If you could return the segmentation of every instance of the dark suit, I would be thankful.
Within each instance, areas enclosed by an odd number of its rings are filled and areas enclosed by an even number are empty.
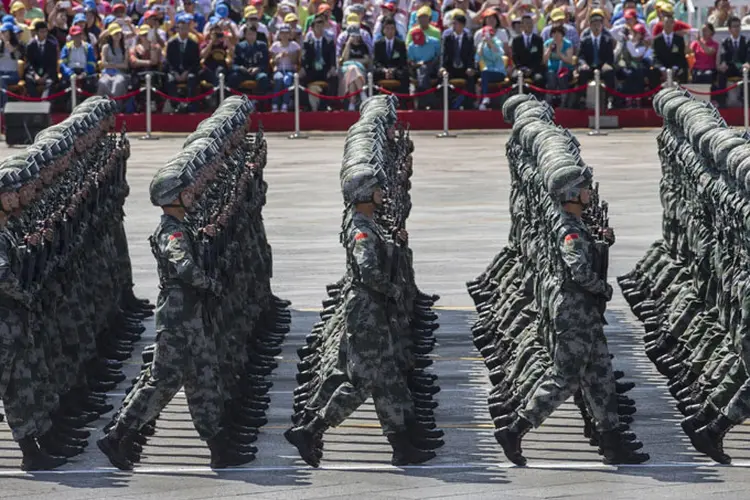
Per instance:
[[[514,78],[517,78],[518,73],[522,72],[525,78],[531,78],[534,85],[541,87],[545,87],[545,81],[546,67],[543,62],[544,43],[541,37],[532,33],[530,42],[528,46],[526,45],[524,35],[522,34],[513,38],[511,45],[512,59],[514,67]]]
[[[45,38],[43,49],[37,39],[31,40],[26,48],[26,62],[25,75],[20,75],[25,79],[27,92],[33,97],[39,97],[39,92],[34,78],[36,74],[44,78],[44,95],[46,95],[51,91],[52,87],[58,83],[58,68],[59,52],[57,44],[49,38]]]
[[[393,79],[401,82],[396,92],[403,93],[408,93],[409,83],[409,78],[408,57],[406,47],[404,42],[395,38],[392,40],[392,50],[389,58],[387,51],[387,43],[385,37],[374,44],[374,61],[373,78],[376,83],[381,80],[386,79],[385,70],[389,69],[393,70]]]
[[[332,76],[328,76],[330,71],[336,68],[336,51],[335,42],[323,35],[320,41],[320,49],[317,48],[317,42],[314,36],[307,36],[302,46],[302,56],[301,67],[304,71],[304,75],[300,79],[300,85],[306,86],[313,82],[322,81],[328,83],[324,93],[325,95],[334,96],[338,94],[338,76],[337,72],[333,72]],[[302,93],[303,106],[309,107],[308,93]]]
[[[475,51],[473,37],[465,31],[459,34],[452,32],[443,37],[441,51],[441,67],[447,71],[449,78],[466,79],[466,91],[474,93],[475,89],[476,76],[475,57]],[[466,73],[469,69],[474,70],[474,74],[470,76]],[[470,108],[473,100],[467,99]]]
[[[597,48],[593,35],[586,36],[581,40],[579,48],[578,59],[579,68],[578,73],[579,77],[578,84],[583,85],[588,84],[594,77],[594,71],[598,69],[600,72],[601,81],[610,89],[616,89],[615,59],[614,52],[615,43],[611,35],[604,33],[600,33]],[[609,65],[605,70],[604,65]]]
[[[176,35],[168,42],[166,51],[165,70],[167,74],[167,93],[171,96],[177,96],[177,87],[178,83],[176,77],[184,72],[188,73],[186,84],[189,97],[196,95],[198,80],[198,75],[200,72],[200,52],[199,45],[190,38],[186,39],[185,47],[183,51],[180,38]]]
[[[661,76],[665,78],[667,69],[673,69],[674,73],[674,79],[682,83],[687,83],[688,71],[688,64],[686,59],[685,46],[685,42],[683,37],[674,33],[672,35],[672,43],[668,46],[665,38],[665,34],[662,33],[653,40],[654,68],[662,73]]]
[[[728,67],[725,72],[718,70],[717,89],[725,89],[727,86],[727,80],[731,77],[742,77],[742,66],[750,60],[748,53],[749,46],[745,37],[741,34],[736,49],[731,36],[723,40],[720,47],[720,63],[725,63]],[[721,106],[725,106],[727,97],[726,93],[715,96]]]

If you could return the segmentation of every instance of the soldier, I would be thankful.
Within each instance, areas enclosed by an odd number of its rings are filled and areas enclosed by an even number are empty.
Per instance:
[[[610,464],[627,463],[641,463],[649,459],[648,454],[636,453],[628,449],[618,428],[617,398],[611,361],[602,327],[603,312],[600,308],[603,301],[610,301],[613,289],[593,271],[593,238],[581,217],[591,197],[591,170],[577,166],[570,166],[555,170],[548,182],[549,193],[559,202],[561,213],[557,239],[558,249],[564,266],[562,282],[556,296],[550,300],[554,341],[552,367],[542,377],[535,389],[517,412],[508,426],[497,431],[496,436],[508,459],[521,467],[527,463],[521,452],[521,439],[533,427],[539,427],[554,410],[580,388],[589,411],[599,433],[599,443],[604,463]]]
[[[396,361],[389,317],[387,313],[388,301],[399,301],[402,291],[389,279],[388,252],[385,236],[373,219],[376,209],[384,203],[382,186],[375,172],[368,167],[348,174],[341,183],[346,204],[351,208],[351,217],[341,236],[347,255],[347,268],[351,281],[346,283],[341,293],[344,297],[343,310],[344,334],[339,347],[339,366],[345,377],[322,407],[307,409],[314,416],[306,425],[293,427],[285,432],[286,439],[297,448],[302,459],[311,466],[318,467],[320,459],[316,453],[316,443],[328,428],[338,426],[372,395],[382,429],[393,449],[391,464],[402,465],[422,463],[434,457],[434,452],[421,450],[415,447],[410,440],[407,420],[414,412],[409,389]],[[397,236],[403,242],[409,235],[402,229]]]
[[[229,449],[225,432],[222,427],[222,412],[223,402],[218,388],[218,380],[212,360],[203,359],[209,341],[203,330],[203,294],[208,293],[218,297],[222,293],[219,283],[209,277],[196,265],[192,250],[194,243],[183,222],[193,202],[188,173],[168,165],[157,173],[150,186],[151,202],[162,209],[161,221],[151,239],[152,248],[156,258],[160,281],[160,291],[155,314],[157,341],[148,377],[121,411],[113,429],[96,443],[113,465],[123,470],[130,470],[134,466],[129,457],[136,433],[162,411],[183,384],[194,424],[201,438],[206,441],[211,452],[211,467],[218,468],[243,464],[252,459]]]

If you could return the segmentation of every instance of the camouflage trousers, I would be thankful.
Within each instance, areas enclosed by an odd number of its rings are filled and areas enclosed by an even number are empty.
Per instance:
[[[190,413],[195,427],[201,439],[206,440],[215,436],[222,427],[223,399],[216,370],[215,346],[210,343],[201,328],[183,328],[179,330],[165,330],[158,332],[153,360],[148,373],[120,413],[119,422],[127,428],[138,429],[155,418],[167,405],[183,385]]]
[[[618,422],[617,405],[614,376],[608,348],[600,320],[593,304],[587,304],[585,300],[574,299],[566,299],[557,306],[554,320],[555,342],[552,366],[548,368],[519,414],[538,428],[556,409],[580,388],[587,406],[599,432],[612,429]]]

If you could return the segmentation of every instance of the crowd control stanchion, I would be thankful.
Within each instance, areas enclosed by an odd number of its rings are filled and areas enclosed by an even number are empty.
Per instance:
[[[368,90],[368,96],[373,98],[374,94],[374,83],[373,74],[372,72],[368,72],[367,76]]]
[[[449,91],[450,93],[448,74],[444,72],[443,77],[443,81],[442,85],[443,89],[443,131],[436,136],[439,138],[453,138],[457,136],[450,133],[449,130]]]
[[[748,88],[749,80],[748,76],[750,71],[747,67],[743,67],[742,81],[743,91],[743,103],[744,125],[746,132],[750,127],[750,89]]]
[[[77,74],[72,74],[70,78],[71,92],[71,112],[77,105]]]
[[[672,69],[667,69],[666,74],[666,83],[668,88],[674,87],[673,86],[673,73]]]
[[[595,89],[594,94],[595,98],[594,119],[594,130],[589,131],[588,135],[593,136],[605,136],[608,134],[600,131],[600,127],[601,105],[601,75],[600,70],[596,69],[594,72]]]
[[[520,70],[518,73],[517,80],[518,90],[519,94],[523,94],[525,92],[523,91],[524,85],[524,79],[523,74]]]
[[[294,133],[289,136],[289,139],[307,139],[307,136],[302,135],[300,131],[300,99],[299,94],[300,90],[299,77],[298,73],[294,73],[294,82],[293,86],[294,96],[294,119],[295,129]]]
[[[145,110],[146,118],[146,135],[140,138],[143,140],[158,140],[158,138],[152,136],[152,76],[150,72],[145,75],[146,89],[146,112]]]
[[[220,105],[224,101],[225,97],[225,77],[224,73],[220,73],[219,76],[219,101]]]

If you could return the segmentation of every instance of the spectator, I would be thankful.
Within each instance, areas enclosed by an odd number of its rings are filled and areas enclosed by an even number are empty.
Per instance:
[[[101,33],[101,29],[99,25],[100,20],[95,5],[94,7],[88,6],[85,11],[85,17],[86,21],[84,27],[84,32],[94,36],[98,40]]]
[[[33,97],[39,97],[41,87],[43,97],[47,96],[58,82],[58,45],[48,37],[48,28],[46,22],[37,20],[34,24],[35,36],[27,46],[26,55],[26,66],[25,71],[26,91]]]
[[[114,18],[112,22],[118,24],[123,32],[123,36],[128,40],[135,40],[137,27],[131,17],[127,16],[127,10],[126,6],[123,2],[119,2],[112,5],[112,10]]]
[[[217,24],[224,33],[226,37],[231,38],[230,42],[234,44],[240,38],[240,31],[236,23],[229,17],[230,11],[229,7],[224,3],[219,3],[216,7],[216,17],[219,18],[212,21],[211,17],[204,28],[203,34],[207,39],[214,24]]]
[[[440,23],[440,14],[438,10],[433,8],[432,1],[430,0],[417,0],[414,2],[416,8],[410,13],[407,27],[408,31],[418,24],[423,25],[423,23],[419,23],[418,17],[425,15],[428,15],[427,23],[436,26]]]
[[[336,54],[337,58],[341,56],[345,44],[349,37],[348,31],[344,30],[336,40]],[[372,53],[374,46],[373,38],[370,33],[364,30],[359,30],[363,41],[370,51]],[[347,19],[347,23],[349,26],[362,27],[359,15],[355,13],[351,13]]]
[[[374,41],[376,42],[383,38],[383,25],[386,19],[391,19],[395,22],[396,30],[396,36],[399,40],[404,41],[406,40],[406,27],[404,24],[397,21],[396,16],[397,3],[393,0],[388,0],[382,5],[381,14],[377,20],[374,28],[373,37]]]
[[[263,24],[259,22],[260,17],[256,8],[252,6],[248,6],[245,10],[245,16],[246,22],[245,26],[252,26],[256,28],[257,35],[257,39],[269,45],[271,42],[271,36],[267,27]]]
[[[559,25],[552,28],[551,32],[551,38],[545,42],[544,62],[547,66],[546,81],[546,88],[550,90],[567,90],[574,67],[574,51],[572,42],[565,37],[566,29]],[[548,93],[545,97],[548,103],[552,104],[557,96]]]
[[[83,29],[79,26],[72,26],[69,32],[72,40],[64,45],[60,55],[60,67],[63,77],[63,83],[69,87],[71,75],[75,74],[82,83],[82,87],[88,92],[93,93],[95,89],[96,73],[96,60],[93,47],[87,42],[83,41]]]
[[[207,82],[214,87],[218,87],[221,74],[227,75],[229,67],[233,60],[231,43],[219,24],[212,25],[207,39],[203,43],[200,50],[201,65],[202,69],[200,74],[199,79]]]
[[[201,31],[198,31],[197,26],[198,26],[193,15],[188,13],[183,12],[183,13],[177,15],[177,17],[182,17],[189,26],[189,37],[194,41],[200,46],[204,41],[205,39]],[[157,40],[161,40],[161,38],[157,36]],[[150,33],[150,27],[149,30]]]
[[[196,94],[198,81],[197,76],[200,70],[200,49],[198,44],[189,37],[189,25],[185,17],[179,17],[177,21],[178,34],[169,41],[166,48],[165,72],[167,73],[167,93],[171,96],[178,97],[178,84],[186,84],[188,97],[192,97]],[[196,106],[192,103],[186,108],[193,110]],[[149,36],[149,41],[153,44],[155,43]],[[181,110],[185,110],[185,106],[180,106]]]
[[[325,21],[324,26],[324,35],[332,40],[336,40],[339,37],[340,29],[337,23],[331,19],[331,8],[328,4],[324,3],[318,8],[317,15],[323,15]]]
[[[57,9],[57,3],[55,9],[50,17],[50,26],[49,35],[56,42],[59,47],[63,47],[67,42],[68,31],[67,16],[64,10]]]
[[[204,15],[200,12],[196,10],[195,1],[193,0],[183,0],[182,3],[183,11],[185,14],[189,14],[193,16],[193,20],[195,24],[194,29],[199,33],[203,33],[206,23],[206,19]]]
[[[483,97],[479,107],[480,110],[486,110],[490,102],[489,96],[489,84],[502,82],[506,79],[507,73],[503,59],[504,53],[503,43],[497,34],[494,28],[490,26],[484,26],[480,32],[482,35],[477,46],[476,59],[476,63],[481,75],[481,85]]]
[[[285,18],[288,14],[292,13],[296,13],[296,4],[288,0],[283,0],[279,5],[276,10],[276,14],[271,20],[268,25],[268,28],[270,32],[275,34],[277,30],[277,26],[285,23]]]
[[[148,26],[141,26],[138,30],[138,36],[135,44],[129,51],[130,59],[131,81],[136,88],[140,87],[146,73],[151,73],[152,77],[152,86],[155,88],[161,88],[162,80],[160,73],[163,66],[163,53],[160,45],[150,43],[148,36],[150,29]]]
[[[105,33],[101,50],[101,59],[102,71],[98,85],[98,94],[103,96],[116,97],[124,95],[128,89],[129,80],[128,76],[129,68],[129,59],[127,55],[123,33],[121,28],[117,24],[113,24]]]
[[[601,79],[609,89],[616,89],[615,70],[614,72],[615,61],[614,52],[615,44],[611,35],[603,32],[604,12],[600,10],[592,10],[589,22],[591,33],[582,39],[579,50],[578,63],[579,85],[587,85],[593,79],[595,69],[600,71]],[[612,99],[608,97],[609,104],[612,105]],[[581,97],[585,96],[585,92]]]
[[[529,78],[535,86],[542,87],[545,85],[545,79],[546,69],[543,59],[544,43],[539,35],[533,33],[533,20],[530,14],[523,15],[521,23],[521,34],[515,37],[512,41],[512,56],[514,67],[514,78],[517,78],[517,74],[521,73],[524,78]]]
[[[269,52],[267,44],[257,38],[257,28],[254,26],[246,26],[244,32],[245,38],[235,47],[233,66],[228,82],[231,88],[239,89],[241,84],[246,81],[256,81],[256,92],[261,95],[267,93],[269,86],[268,68],[269,62]]]
[[[475,89],[476,76],[475,61],[476,52],[474,46],[473,37],[465,30],[467,19],[464,15],[457,14],[452,16],[453,24],[453,32],[444,37],[442,42],[441,75],[447,74],[449,78],[463,79],[467,82],[465,87],[468,92],[474,93]],[[470,108],[473,103],[473,99],[469,99],[467,104]],[[459,99],[456,100],[459,104],[463,99]]]
[[[80,13],[75,15],[73,19],[72,26],[77,26],[81,28],[83,32],[83,37],[94,49],[96,54],[98,48],[98,37],[88,32],[86,28],[86,14]],[[66,40],[66,42],[72,41],[72,37],[69,35]]]
[[[162,45],[166,44],[167,38],[166,32],[160,27],[161,25],[157,11],[153,10],[148,10],[143,17],[143,25],[149,26],[149,33],[148,35],[149,39],[152,43],[156,43]]]
[[[714,84],[720,57],[719,44],[713,38],[715,31],[712,23],[705,23],[701,31],[701,37],[691,43],[690,48],[695,57],[695,61],[692,70],[692,82],[703,84]]]
[[[299,75],[301,85],[307,87],[310,83],[318,81],[326,82],[325,94],[331,96],[335,95],[338,89],[338,76],[336,62],[336,49],[333,42],[324,36],[324,27],[325,21],[323,16],[316,16],[312,26],[312,32],[307,36],[303,46],[302,66]]]
[[[7,90],[8,86],[18,84],[20,77],[18,70],[18,61],[24,58],[25,48],[20,42],[17,37],[16,26],[10,23],[4,23],[0,28],[0,88],[4,91]],[[0,96],[0,110],[3,110],[7,98],[3,91]]]
[[[673,25],[672,31],[682,36],[686,36],[690,34],[691,26],[684,22],[674,19],[674,10],[672,5],[668,3],[657,4],[658,18],[650,23],[652,35],[655,37],[662,33],[664,24],[666,18],[671,18]]]
[[[302,42],[302,28],[299,24],[299,20],[298,16],[294,13],[290,13],[285,16],[284,20],[286,24],[290,27],[291,35],[291,39],[299,44],[303,43]]]
[[[729,19],[737,16],[732,10],[728,0],[714,0],[714,10],[709,16],[707,22],[715,27],[728,27]]]
[[[645,31],[645,21],[638,18],[636,9],[629,9],[624,12],[623,17],[618,22],[614,24],[610,31],[611,34],[615,40],[624,44],[632,38],[630,36],[636,25],[643,25]],[[646,29],[646,41],[651,39]]]
[[[649,72],[652,60],[652,52],[647,43],[647,36],[648,32],[643,24],[636,24],[633,28],[628,40],[621,46],[618,56],[618,75],[623,82],[622,90],[624,94],[635,95],[643,93],[645,89],[645,78],[649,76]],[[640,98],[635,98],[627,97],[625,105],[630,106],[640,104]]]
[[[443,26],[453,26],[453,18],[458,15],[463,16],[467,21],[463,24],[468,30],[473,31],[477,27],[473,19],[477,17],[477,13],[469,9],[469,0],[455,0],[453,4],[454,8],[446,12],[443,17]]]
[[[722,90],[727,88],[728,78],[737,77],[742,77],[742,66],[749,66],[748,49],[747,39],[741,33],[740,21],[737,17],[733,17],[728,22],[730,36],[723,40],[720,51],[720,56],[718,70],[718,76],[717,89]],[[722,107],[726,105],[726,94],[721,94],[717,96],[717,100]]]
[[[273,57],[274,79],[274,91],[275,93],[291,87],[294,73],[298,71],[301,54],[300,46],[295,42],[291,40],[291,31],[288,25],[280,25],[278,29],[278,40],[271,46],[270,51]],[[272,106],[272,112],[279,112],[279,103],[281,102],[281,111],[284,112],[288,111],[291,96],[291,92],[287,92],[283,96],[275,97]]]
[[[363,89],[366,83],[366,74],[371,62],[371,55],[370,50],[363,41],[362,36],[362,31],[359,26],[353,25],[346,29],[349,35],[339,59],[339,65],[341,69],[340,91],[340,95],[354,93],[358,93],[349,98],[349,102],[348,111],[355,111],[360,95],[359,91]]]
[[[407,52],[412,74],[416,79],[416,92],[422,92],[432,88],[432,80],[437,76],[438,65],[440,62],[441,46],[439,40],[430,36],[426,36],[419,25],[410,31],[410,37],[411,41],[407,44]],[[434,100],[434,94],[429,94],[425,99],[420,101],[419,105],[429,107]]]
[[[493,38],[499,40],[504,54],[510,53],[509,38],[507,31],[501,26],[499,13],[494,9],[485,9],[481,17],[482,21],[482,27],[491,27],[494,33]],[[485,36],[480,28],[474,35],[474,43],[475,47],[478,47],[481,41]]]
[[[620,23],[628,10],[636,10],[636,17],[645,27],[646,21],[645,19],[642,5],[634,0],[625,0],[616,6],[615,6],[611,20],[612,25],[614,26]]]
[[[433,12],[429,6],[421,6],[417,12],[417,25],[425,36],[434,39],[439,43],[442,37],[440,29],[439,29],[431,23],[431,16]],[[411,43],[411,36],[414,30],[410,30],[407,36],[406,41],[407,48]]]
[[[25,21],[26,9],[24,3],[19,0],[17,0],[11,4],[10,11],[15,20],[15,25],[19,27],[21,31],[19,32],[17,37],[22,44],[27,45],[31,38],[31,31]]]
[[[147,3],[143,0],[124,0],[125,9],[125,13],[127,17],[131,19],[131,23],[135,26],[148,9]],[[185,3],[183,0],[183,4]]]
[[[660,72],[662,80],[666,79],[666,73],[668,69],[672,69],[675,81],[686,84],[688,75],[687,72],[688,68],[685,51],[685,42],[683,37],[674,32],[674,20],[671,15],[664,15],[663,26],[663,32],[653,40],[654,61],[655,71]]]
[[[567,20],[567,16],[564,10],[560,8],[555,8],[550,13],[550,24],[543,29],[540,36],[545,43],[552,38],[551,30],[557,26],[563,27],[565,34],[564,38],[566,38],[572,45],[575,52],[579,48],[580,39],[577,31],[574,26],[566,22]]]
[[[375,44],[374,53],[374,62],[373,77],[376,82],[383,80],[395,80],[399,81],[399,85],[395,91],[404,94],[408,93],[409,87],[409,80],[408,57],[405,43],[396,38],[396,21],[392,18],[387,18],[383,23],[383,38]]]
[[[273,18],[266,12],[265,4],[265,0],[250,0],[251,5],[255,7],[259,14],[260,21],[263,25],[268,26]]]

